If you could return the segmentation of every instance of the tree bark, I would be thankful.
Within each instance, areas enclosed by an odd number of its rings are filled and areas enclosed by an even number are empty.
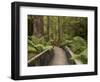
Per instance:
[[[60,27],[61,29],[60,25],[61,27],[60,22],[60,17],[58,17],[58,44],[59,44],[61,37],[61,30]]]
[[[28,35],[31,36],[33,32],[33,23],[32,20],[33,22],[32,16],[28,16]]]
[[[51,17],[47,16],[47,22],[48,20],[47,25],[47,33],[48,37],[47,37],[49,41],[50,37],[50,18]]]
[[[33,29],[34,27],[33,31],[33,35],[38,36],[36,37],[41,37],[44,33],[44,27],[43,29],[44,24],[43,20],[43,16],[36,16],[35,15],[34,20]]]

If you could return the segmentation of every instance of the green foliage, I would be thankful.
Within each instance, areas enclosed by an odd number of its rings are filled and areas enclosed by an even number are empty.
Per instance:
[[[87,53],[88,55],[87,50],[86,48],[84,51],[80,53],[80,60],[85,64],[87,64],[88,60],[88,56]]]
[[[76,36],[75,38],[74,36],[72,40],[65,40],[65,41],[61,43],[61,47],[63,47],[63,48],[67,46],[71,48],[70,49],[74,52],[72,59],[71,57],[72,60],[77,59],[79,60],[84,64],[88,63],[87,62],[88,57],[87,56],[87,43],[86,42],[82,37]]]
[[[86,48],[85,50],[81,52],[81,53],[77,55],[78,54],[74,54],[72,58],[71,57],[72,60],[76,59],[80,60],[83,64],[87,64],[88,62],[88,57],[87,53],[88,55],[87,50]]]
[[[75,37],[70,41],[69,41],[67,45],[71,48],[74,53],[78,54],[83,51],[83,50],[87,48],[87,44],[86,41],[81,37],[77,36]]]
[[[53,48],[50,44],[50,42],[45,42],[47,41],[43,38],[44,37],[38,38],[34,36],[29,36],[28,39],[28,52],[32,52],[33,54],[37,54],[47,49],[51,50]]]
[[[30,46],[28,46],[28,52],[31,53],[37,53],[37,51],[34,47]]]
[[[88,63],[87,62],[88,57],[87,56],[87,44],[85,40],[81,37],[77,36],[78,37],[75,37],[71,40],[73,41],[70,41],[68,45],[72,50],[75,54],[74,55],[71,59],[74,59],[72,60],[77,59],[79,60],[84,64]]]

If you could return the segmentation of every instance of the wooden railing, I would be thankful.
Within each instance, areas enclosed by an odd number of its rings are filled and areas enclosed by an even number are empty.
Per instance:
[[[74,54],[69,47],[66,46],[65,48],[67,52],[68,50],[68,52],[71,58],[72,57],[74,56]],[[82,64],[82,62],[80,60],[76,59],[74,59],[75,64]]]
[[[54,53],[53,49],[49,50],[50,49],[47,49],[45,50],[39,54],[35,56],[28,60],[28,66],[46,66],[50,64],[50,62],[52,59],[54,55]],[[74,55],[74,54],[69,47],[64,47],[66,48],[63,48],[66,53],[66,56],[68,60],[69,65],[79,64],[83,64],[82,63],[81,61],[77,59],[71,60],[71,57],[75,56]]]
[[[45,50],[39,54],[32,58],[28,60],[28,66],[43,66],[48,65],[48,64],[52,58],[53,56],[53,49],[49,50],[51,49],[47,49]]]

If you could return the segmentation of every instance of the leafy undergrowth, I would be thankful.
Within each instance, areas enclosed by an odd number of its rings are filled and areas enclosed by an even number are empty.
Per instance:
[[[72,60],[76,59],[80,60],[83,64],[87,64],[88,62],[88,58],[87,47],[87,43],[82,37],[76,36],[77,37],[73,37],[73,39],[69,40],[65,40],[64,42],[60,43],[61,48],[62,47],[66,47],[67,46],[71,49],[74,54],[74,56],[70,59]],[[29,58],[34,56],[38,54],[47,49],[49,50],[53,49],[53,46],[49,40],[48,43],[44,37],[38,38],[34,36],[29,36],[28,39],[28,48]]]
[[[87,47],[87,43],[82,37],[76,36],[77,37],[72,37],[74,38],[70,40],[66,40],[66,41],[61,43],[61,46],[64,47],[68,46],[72,51],[74,54],[75,55],[71,58],[72,60],[76,59],[80,60],[83,64],[87,64],[88,62],[88,58]]]
[[[31,57],[29,56],[34,56],[38,54],[47,49],[50,50],[53,48],[50,42],[47,42],[44,37],[38,38],[34,36],[29,36],[28,39],[28,48],[29,58]]]
[[[84,51],[79,54],[73,54],[75,55],[71,58],[72,60],[76,59],[80,60],[83,64],[87,64],[88,63],[87,50],[86,48]]]

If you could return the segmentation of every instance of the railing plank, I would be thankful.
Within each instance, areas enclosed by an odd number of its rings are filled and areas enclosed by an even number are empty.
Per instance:
[[[43,54],[49,50],[50,49],[47,49],[45,50],[39,54],[29,60],[28,61],[29,64],[31,62]]]
[[[66,46],[66,48],[69,52],[72,57],[73,57],[74,53],[70,50],[70,48]],[[74,59],[75,63],[78,64],[83,64],[80,60],[76,59]]]

